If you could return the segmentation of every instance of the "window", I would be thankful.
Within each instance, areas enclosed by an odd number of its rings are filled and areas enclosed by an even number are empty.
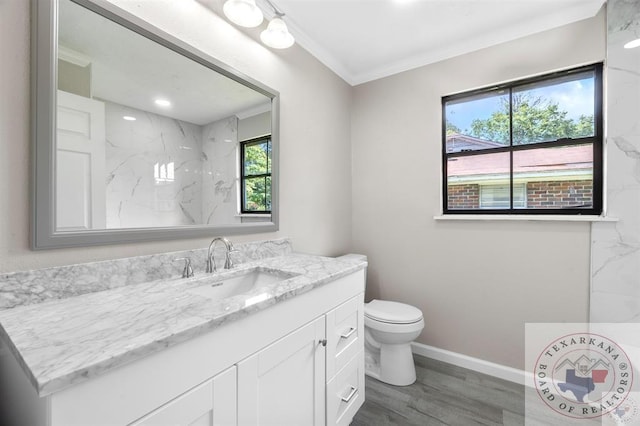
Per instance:
[[[445,214],[602,214],[602,63],[442,98],[443,118],[443,202]]]
[[[240,166],[241,174],[241,213],[271,213],[271,159],[272,149],[270,136],[240,142],[241,152],[240,158],[241,162]]]
[[[508,208],[510,205],[511,190],[509,184],[496,185],[490,184],[492,185],[480,185],[480,192],[479,207],[483,209],[500,208]],[[524,184],[514,184],[513,189],[513,201],[514,207],[525,208],[525,188]]]

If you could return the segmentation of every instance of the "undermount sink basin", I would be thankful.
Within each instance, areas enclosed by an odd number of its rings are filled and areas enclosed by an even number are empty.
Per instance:
[[[218,300],[250,292],[255,289],[294,277],[294,274],[274,270],[256,269],[252,269],[238,274],[227,274],[231,276],[214,276],[197,279],[203,283],[194,287],[187,289],[187,292]]]

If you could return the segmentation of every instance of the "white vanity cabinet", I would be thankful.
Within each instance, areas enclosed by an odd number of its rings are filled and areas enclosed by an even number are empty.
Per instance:
[[[297,425],[320,426],[325,424],[325,319],[321,317],[284,337],[246,359],[238,363],[238,424],[242,426],[265,425]]]
[[[237,387],[236,366],[233,366],[220,374],[155,410],[141,419],[130,424],[130,426],[150,426],[167,425],[194,426],[237,425]]]
[[[364,269],[353,273],[214,328],[184,341],[42,397],[37,396],[24,374],[20,374],[22,389],[27,389],[21,399],[25,405],[19,409],[40,420],[36,423],[48,426],[124,425],[139,426],[182,425],[198,426],[211,425],[319,425],[348,424],[364,400],[363,341]],[[19,368],[16,360],[12,358],[13,370]],[[17,383],[9,383],[16,390]],[[27,424],[16,420],[16,425]]]
[[[362,295],[358,295],[343,303],[326,314],[327,340],[327,350],[326,389],[327,425],[348,425],[357,411],[364,402],[365,395],[364,372],[364,307]]]

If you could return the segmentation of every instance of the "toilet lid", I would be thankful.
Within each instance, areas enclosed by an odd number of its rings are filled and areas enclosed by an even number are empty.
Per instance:
[[[420,321],[423,317],[422,312],[417,308],[413,306],[397,302],[377,300],[375,299],[365,305],[365,316],[378,321],[392,323],[400,323],[404,324],[409,323],[414,323]]]

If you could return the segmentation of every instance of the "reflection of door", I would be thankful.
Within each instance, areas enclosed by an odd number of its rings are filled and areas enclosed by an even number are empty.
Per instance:
[[[106,225],[105,177],[105,108],[102,102],[58,90],[56,170],[55,194],[56,214],[55,227],[56,231],[67,231],[89,229],[104,229]]]

